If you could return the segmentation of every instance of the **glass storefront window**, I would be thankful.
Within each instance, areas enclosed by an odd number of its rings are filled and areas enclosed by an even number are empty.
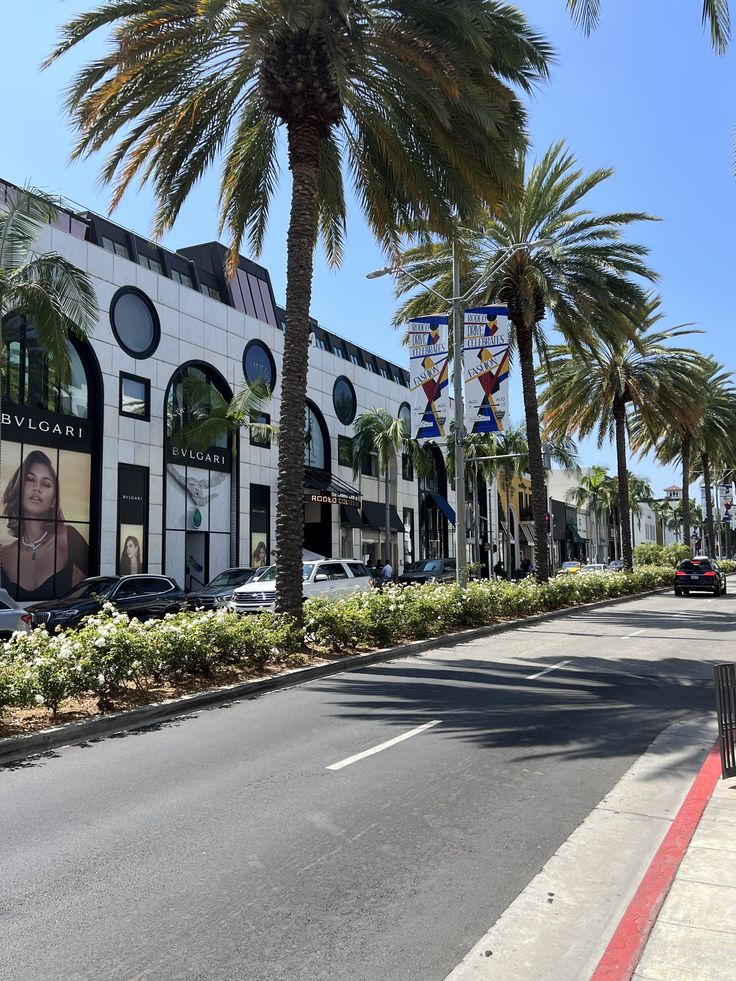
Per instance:
[[[70,342],[67,346],[69,369],[66,380],[61,382],[49,364],[47,355],[37,342],[35,333],[21,317],[10,316],[3,325],[4,364],[3,397],[16,405],[41,409],[50,412],[83,419],[88,418],[89,391],[86,374],[78,352]]]

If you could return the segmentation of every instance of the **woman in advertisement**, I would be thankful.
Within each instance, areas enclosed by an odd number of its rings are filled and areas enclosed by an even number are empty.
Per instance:
[[[258,538],[258,536],[254,536],[253,541],[254,547],[252,553],[252,566],[255,568],[260,568],[268,565],[268,555],[265,541]]]
[[[65,521],[60,503],[59,483],[55,469],[48,455],[41,450],[35,449],[28,453],[9,481],[3,495],[3,511],[12,540],[0,546],[0,584],[19,600],[39,600],[64,594],[85,577],[88,566],[88,546],[81,534]]]
[[[120,575],[134,575],[143,572],[140,542],[138,538],[132,535],[128,535],[125,540],[119,561],[119,571]]]

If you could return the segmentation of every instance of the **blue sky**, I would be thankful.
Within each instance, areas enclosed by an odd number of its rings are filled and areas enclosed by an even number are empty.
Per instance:
[[[597,32],[588,39],[570,23],[563,0],[518,0],[531,23],[551,40],[558,55],[550,82],[540,87],[529,103],[529,127],[533,147],[540,153],[554,140],[565,137],[584,169],[612,166],[616,175],[591,197],[591,205],[600,210],[641,210],[664,219],[636,229],[636,237],[651,249],[651,262],[659,273],[667,325],[694,322],[706,332],[694,344],[715,355],[730,369],[736,369],[736,355],[729,290],[736,239],[731,227],[736,205],[736,185],[732,170],[732,142],[736,113],[736,44],[724,58],[715,57],[700,26],[700,0],[603,0],[603,19]],[[4,92],[0,149],[0,176],[17,183],[31,182],[105,214],[109,195],[97,183],[102,158],[69,164],[72,134],[61,110],[62,92],[76,68],[100,49],[90,44],[41,74],[37,66],[52,47],[60,23],[92,5],[92,0],[37,0],[24,4],[5,2],[0,40],[0,86]],[[312,313],[324,325],[405,365],[406,356],[390,323],[395,304],[389,279],[366,281],[364,273],[385,264],[356,207],[351,208],[346,260],[339,271],[329,270],[317,255]],[[213,173],[198,186],[165,244],[174,248],[216,238],[217,173]],[[285,294],[285,240],[289,195],[288,171],[284,171],[261,261],[269,268],[279,302]],[[153,206],[149,193],[131,194],[115,212],[115,220],[144,234],[150,227]],[[652,479],[657,492],[676,475],[645,460],[632,468]],[[581,462],[615,464],[614,452],[585,444]],[[524,416],[518,380],[512,379],[512,417]]]

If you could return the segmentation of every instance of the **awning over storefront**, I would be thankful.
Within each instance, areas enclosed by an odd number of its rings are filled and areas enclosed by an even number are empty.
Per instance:
[[[456,524],[456,515],[454,510],[446,499],[446,498],[439,494],[435,493],[431,493],[430,495],[439,509],[440,509],[454,527]]]
[[[568,522],[567,527],[567,536],[569,540],[576,544],[585,544],[585,540],[581,537],[576,526]]]
[[[305,492],[305,500],[316,503],[337,504],[358,509],[361,505],[361,495],[359,490],[324,470],[307,466],[305,470],[304,482]]]
[[[503,536],[508,540],[511,545],[516,545],[515,538],[510,533],[508,525],[506,521],[500,518],[499,522]]]
[[[534,547],[535,543],[534,530],[534,526],[533,522],[520,522],[520,526],[522,533],[527,545]]]
[[[356,507],[341,505],[340,511],[341,523],[349,525],[354,529],[359,529],[363,527],[363,521],[360,511]]]
[[[363,527],[366,527],[378,530],[385,530],[385,504],[377,502],[363,501],[362,504],[364,523]],[[390,505],[390,526],[392,531],[404,533],[404,526],[394,505]]]

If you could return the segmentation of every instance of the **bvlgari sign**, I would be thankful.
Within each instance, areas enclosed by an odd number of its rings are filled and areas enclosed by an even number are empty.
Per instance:
[[[230,449],[226,447],[210,447],[206,449],[194,449],[188,446],[178,445],[167,439],[166,444],[166,458],[167,462],[184,466],[201,469],[214,470],[230,473],[232,468],[231,455]]]
[[[4,399],[0,416],[2,423],[2,439],[12,441],[80,451],[89,451],[91,447],[91,429],[89,420],[76,417],[56,414],[24,406],[16,406]]]

